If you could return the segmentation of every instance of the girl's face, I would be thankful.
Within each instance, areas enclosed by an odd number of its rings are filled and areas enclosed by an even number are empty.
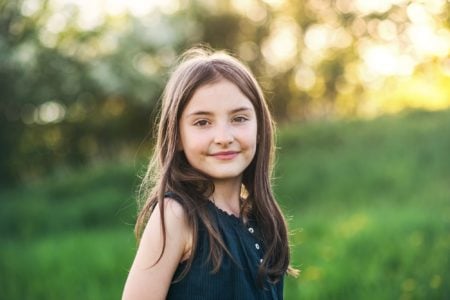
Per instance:
[[[241,92],[237,86],[226,80],[222,79],[217,82],[203,86],[197,89],[182,113],[179,126],[180,126],[181,147],[190,165],[213,178],[214,180],[233,179],[241,180],[242,174],[254,157],[257,145],[257,122],[255,110],[250,100]]]

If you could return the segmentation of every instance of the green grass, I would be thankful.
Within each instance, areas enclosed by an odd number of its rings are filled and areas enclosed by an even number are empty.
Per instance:
[[[287,299],[443,299],[450,296],[450,201],[450,112],[435,113],[419,112],[380,118],[371,122],[355,121],[290,127],[281,131],[279,158],[277,172],[277,191],[287,214],[291,216],[292,240],[294,247],[293,263],[303,271],[298,279],[290,278],[287,282]]]
[[[132,167],[124,165],[110,165],[70,174],[59,174],[35,184],[1,192],[0,197],[0,299],[119,299],[131,260],[135,252],[135,241],[133,233],[133,223],[136,212],[134,194],[137,183],[135,171]]]
[[[418,111],[366,121],[359,120],[302,124],[292,124],[280,130],[275,190],[289,221],[293,249],[292,262],[302,271],[298,278],[286,278],[285,299],[450,299],[450,141],[450,111],[432,113]],[[135,250],[135,243],[132,232],[135,213],[134,192],[138,182],[135,168],[125,165],[113,165],[50,177],[37,184],[23,186],[0,193],[0,299],[119,299]]]
[[[2,243],[2,258],[0,275],[3,279],[0,285],[4,299],[118,299],[123,287],[123,283],[130,265],[129,259],[134,253],[134,238],[130,231],[116,230],[88,230],[77,232],[73,232],[63,235],[53,235],[26,242],[18,241],[9,241]]]

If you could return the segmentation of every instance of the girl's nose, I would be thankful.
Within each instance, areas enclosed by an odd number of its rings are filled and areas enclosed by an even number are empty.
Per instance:
[[[234,138],[234,136],[231,129],[228,125],[224,125],[222,126],[218,126],[217,130],[215,134],[214,142],[218,144],[225,145],[227,145],[233,142]]]

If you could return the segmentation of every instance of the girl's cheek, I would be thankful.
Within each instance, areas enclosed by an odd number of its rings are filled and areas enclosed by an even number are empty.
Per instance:
[[[251,141],[256,141],[257,139],[257,132],[256,128],[253,129],[248,131],[246,135],[246,138]]]

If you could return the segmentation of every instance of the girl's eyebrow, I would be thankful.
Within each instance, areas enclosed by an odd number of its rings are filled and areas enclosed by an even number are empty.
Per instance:
[[[187,116],[187,117],[201,115],[213,115],[213,113],[208,111],[194,111],[196,112],[189,113]],[[251,111],[252,109],[252,108],[247,106],[244,106],[237,108],[230,111],[231,114],[238,113],[236,112]]]
[[[252,108],[247,106],[244,106],[237,108],[230,111],[231,113],[235,113],[245,111],[251,111],[252,109]]]

